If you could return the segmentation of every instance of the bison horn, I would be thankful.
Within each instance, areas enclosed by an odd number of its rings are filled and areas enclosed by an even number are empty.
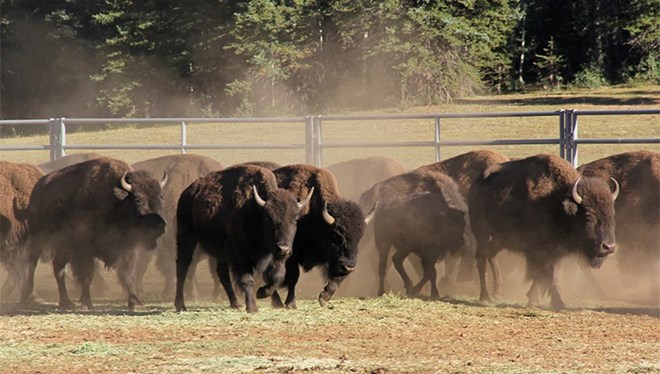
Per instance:
[[[611,178],[615,185],[615,189],[612,193],[612,199],[615,200],[616,200],[618,196],[620,191],[620,187],[619,184],[616,179],[612,178]]]
[[[327,209],[327,201],[324,205],[323,211],[322,214],[324,219],[329,225],[333,225],[335,222],[336,221],[335,218],[330,215]]]
[[[365,218],[364,220],[365,224],[369,224],[373,219],[375,215],[377,207],[378,207],[379,203],[377,200],[371,210]]]
[[[582,177],[580,176],[574,184],[572,190],[572,196],[575,201],[577,204],[581,204],[583,199],[582,198],[578,193],[577,189],[578,185],[579,182]]]
[[[161,188],[164,188],[168,180],[168,176],[167,171],[164,171],[163,177],[159,183]]]
[[[310,190],[310,191],[306,198],[298,203],[298,208],[301,209],[309,203],[312,197],[312,195],[314,191],[314,187],[313,186]]]
[[[254,198],[258,205],[262,207],[263,207],[266,205],[266,201],[261,198],[257,190],[256,186],[253,185],[252,188],[253,188]]]
[[[127,182],[126,180],[127,172],[125,172],[122,177],[120,181],[121,185],[122,188],[127,191],[130,192],[132,191],[132,185]]]

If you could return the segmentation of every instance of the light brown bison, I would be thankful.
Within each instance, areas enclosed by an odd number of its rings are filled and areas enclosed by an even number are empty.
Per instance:
[[[247,312],[256,312],[257,308],[253,294],[254,272],[261,272],[267,288],[277,287],[283,280],[285,262],[291,254],[299,213],[308,203],[313,191],[310,191],[306,199],[299,203],[291,192],[278,187],[275,177],[270,170],[258,166],[247,165],[232,167],[214,172],[194,182],[182,192],[177,205],[177,278],[175,304],[177,311],[185,310],[183,290],[188,269],[197,245],[218,261],[217,273],[233,308],[239,305],[231,282],[230,268],[241,291],[245,294]]]
[[[469,193],[469,203],[470,219],[477,244],[476,257],[481,290],[480,297],[481,302],[490,302],[486,281],[486,262],[492,259],[503,248],[522,253],[527,262],[527,278],[533,280],[528,295],[530,306],[537,306],[545,292],[550,292],[552,308],[562,309],[565,305],[561,297],[557,281],[556,269],[560,259],[573,252],[585,257],[593,267],[599,267],[605,258],[614,251],[616,243],[614,229],[614,200],[618,192],[618,185],[615,180],[615,191],[611,192],[609,184],[599,178],[581,177],[567,161],[552,155],[537,155],[520,160],[505,162],[486,169],[474,182]]]
[[[326,167],[336,178],[338,187],[344,198],[358,202],[361,194],[373,186],[373,185],[393,176],[402,174],[406,172],[405,167],[397,161],[387,157],[376,156],[366,158],[354,159],[330,165]]]
[[[128,295],[128,307],[132,309],[142,303],[136,294],[134,280],[135,248],[139,246],[155,249],[158,237],[164,233],[166,223],[160,214],[162,203],[161,187],[165,180],[159,182],[146,172],[133,170],[130,165],[120,160],[102,157],[66,167],[43,176],[36,184],[31,195],[28,211],[28,226],[30,234],[29,256],[29,272],[22,291],[21,300],[26,303],[33,290],[35,266],[40,255],[45,248],[54,250],[53,267],[59,291],[59,305],[64,308],[73,308],[65,286],[64,269],[69,262],[82,290],[80,300],[83,306],[92,309],[90,290],[95,258],[102,260],[107,267],[115,267],[120,282]]]
[[[174,228],[176,227],[176,209],[179,196],[189,185],[198,179],[207,175],[211,172],[223,169],[223,164],[207,156],[190,154],[178,154],[159,157],[138,162],[132,165],[135,170],[145,170],[156,176],[161,176],[165,174],[168,176],[168,182],[162,189],[163,198],[162,215],[170,228],[160,239],[158,247],[154,251],[148,250],[140,251],[136,272],[136,283],[139,291],[142,287],[142,281],[153,254],[156,258],[155,265],[164,278],[164,287],[161,294],[166,297],[174,294],[176,274],[176,236]],[[194,269],[202,257],[202,252],[198,251],[189,273],[189,293],[194,293]]]
[[[5,300],[12,292],[18,283],[20,284],[24,275],[21,271],[27,258],[27,252],[26,245],[28,236],[27,223],[27,211],[31,192],[38,179],[44,174],[34,165],[0,161],[0,261],[8,271],[8,275],[0,293],[0,300]]]
[[[618,154],[603,158],[581,166],[577,169],[585,176],[599,177],[607,181],[612,178],[620,182],[620,192],[615,204],[616,236],[620,247],[616,255],[620,269],[624,274],[624,283],[632,284],[646,278],[651,281],[651,295],[656,304],[660,298],[660,154],[648,151],[636,151]]]

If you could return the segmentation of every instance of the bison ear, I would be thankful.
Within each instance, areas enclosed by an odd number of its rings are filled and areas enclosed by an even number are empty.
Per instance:
[[[129,192],[123,189],[115,187],[113,190],[115,195],[118,199],[123,201],[129,194]]]
[[[577,215],[578,207],[578,205],[573,201],[569,199],[565,199],[564,201],[563,199],[563,206],[565,213],[571,216],[573,216]]]

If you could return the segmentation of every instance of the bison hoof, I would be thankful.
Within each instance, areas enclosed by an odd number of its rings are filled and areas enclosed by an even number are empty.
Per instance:
[[[187,307],[186,309],[185,305],[176,305],[175,308],[176,306],[176,311],[179,312],[183,312],[187,311]]]
[[[70,301],[60,301],[59,306],[63,309],[69,310],[73,310],[77,308],[76,307],[74,303]]]
[[[295,302],[291,302],[291,303],[286,304],[286,308],[289,309],[297,309],[297,306]]]
[[[318,298],[319,304],[321,307],[325,307],[330,299],[330,297],[328,297],[324,296],[324,292],[320,293]]]
[[[264,286],[263,286],[259,288],[256,294],[256,297],[259,299],[267,298],[267,297],[271,296],[272,292],[269,292],[268,288]]]

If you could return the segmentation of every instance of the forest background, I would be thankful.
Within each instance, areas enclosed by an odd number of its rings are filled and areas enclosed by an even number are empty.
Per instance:
[[[352,112],[442,104],[468,95],[569,87],[593,87],[611,84],[660,83],[660,0],[455,0],[451,1],[359,0],[226,1],[122,0],[91,1],[73,0],[0,0],[1,29],[0,52],[0,119],[66,117],[192,117],[271,116]]]

